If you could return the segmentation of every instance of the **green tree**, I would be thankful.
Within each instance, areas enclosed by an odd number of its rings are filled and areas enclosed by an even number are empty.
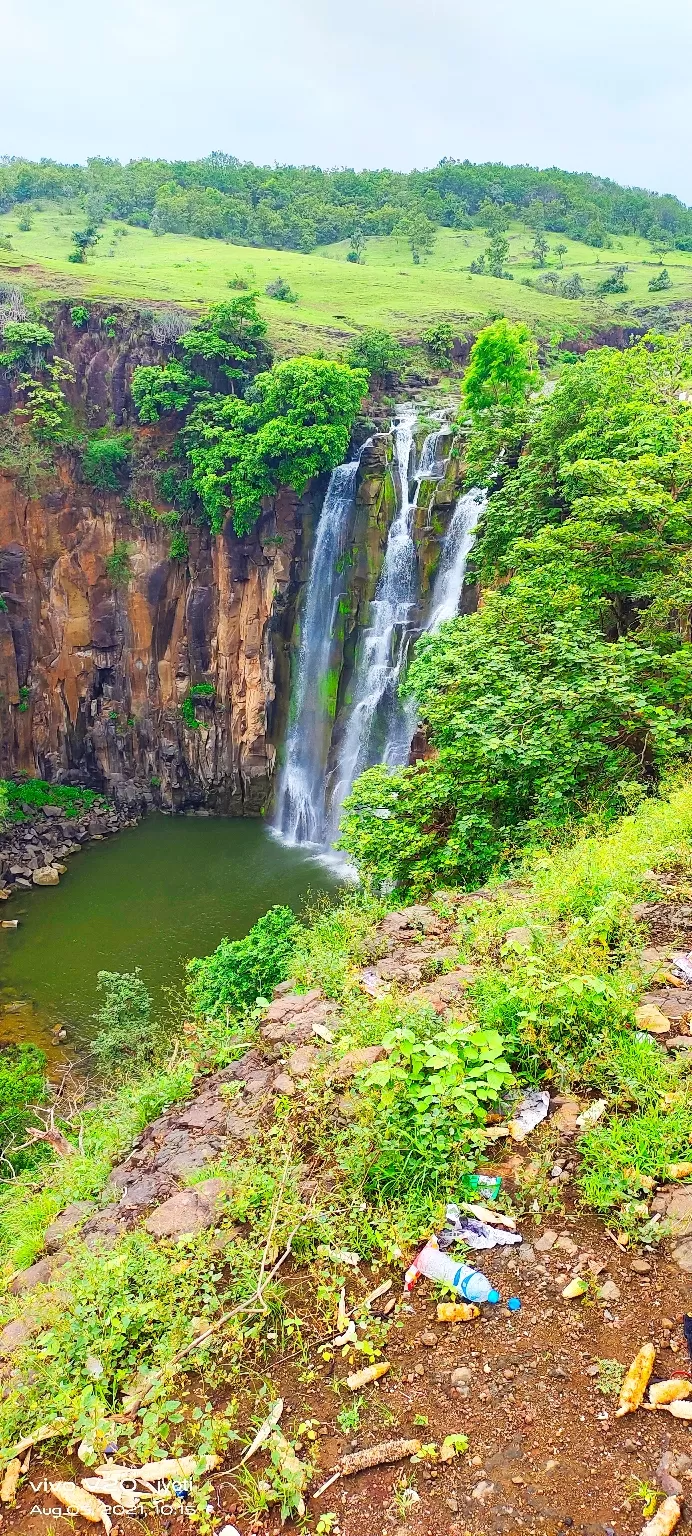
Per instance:
[[[561,292],[563,296],[569,299],[577,299],[584,296],[585,289],[580,274],[575,273],[563,282],[561,288]]]
[[[368,387],[368,373],[331,360],[301,357],[284,361],[255,379],[251,404],[232,397],[214,398],[195,407],[182,434],[192,468],[191,479],[214,531],[219,532],[232,505],[235,531],[242,535],[250,530],[259,516],[263,497],[272,495],[283,484],[302,494],[310,478],[344,460],[355,416]]]
[[[485,253],[486,263],[491,275],[497,278],[505,277],[505,266],[509,253],[509,241],[502,233],[497,232],[492,237]]]
[[[598,285],[597,292],[603,294],[628,292],[628,285],[625,281],[625,275],[627,271],[626,265],[617,265],[611,274]]]
[[[163,366],[138,366],[133,373],[131,388],[133,402],[139,421],[143,423],[152,423],[158,421],[162,415],[179,412],[185,409],[196,396],[207,391],[206,379],[195,376],[186,365],[173,360]]]
[[[390,332],[376,327],[366,327],[353,341],[346,355],[346,361],[350,367],[357,369],[366,369],[376,383],[382,387],[394,381],[400,372],[404,362],[405,354],[400,344]]]
[[[359,224],[355,224],[352,229],[350,235],[350,248],[347,254],[347,260],[351,262],[360,263],[365,244],[365,234],[362,228]]]
[[[660,273],[649,280],[648,287],[649,291],[653,292],[664,291],[670,288],[672,284],[667,268],[663,267]]]
[[[441,367],[448,365],[451,359],[455,336],[454,326],[450,322],[439,321],[423,331],[421,339],[426,350],[434,362]]]
[[[542,230],[537,229],[531,254],[534,265],[540,268],[546,267],[549,250],[548,242]]]
[[[536,368],[536,345],[531,333],[523,324],[514,325],[503,317],[481,331],[472,349],[463,387],[465,405],[474,416],[490,410],[512,410],[525,401],[528,395],[537,385],[539,378]]]
[[[151,1063],[161,1042],[161,1034],[152,1020],[152,998],[141,978],[140,967],[129,973],[98,971],[97,988],[104,998],[93,1017],[98,1031],[92,1040],[91,1049],[100,1070],[121,1076]]]
[[[86,262],[88,251],[94,247],[101,237],[98,233],[95,225],[89,224],[84,230],[73,232],[72,239],[75,249],[68,257],[69,261],[80,264]]]
[[[486,197],[482,202],[478,210],[478,218],[489,238],[502,234],[508,229],[512,210],[502,203],[499,204]]]
[[[562,269],[564,264],[564,256],[567,254],[568,248],[564,243],[558,243],[555,247],[555,252],[558,258],[560,269]]]
[[[431,255],[436,243],[437,234],[436,229],[422,209],[413,206],[403,214],[397,225],[397,233],[407,239],[410,247],[413,263],[420,264],[421,260]]]

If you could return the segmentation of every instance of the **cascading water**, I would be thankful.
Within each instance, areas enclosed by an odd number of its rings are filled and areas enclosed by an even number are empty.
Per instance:
[[[418,597],[418,562],[413,536],[413,524],[418,493],[422,479],[439,478],[436,472],[438,443],[448,430],[445,426],[426,437],[412,499],[410,492],[410,468],[417,412],[411,407],[403,409],[394,423],[394,453],[398,482],[398,508],[389,531],[381,574],[372,603],[372,623],[363,635],[354,684],[354,696],[338,758],[336,781],[331,800],[330,821],[333,836],[337,832],[342,804],[360,772],[377,762],[393,767],[406,759],[410,745],[409,712],[397,695],[413,631],[413,619]]]
[[[323,845],[326,838],[325,767],[333,718],[325,688],[329,674],[330,656],[339,602],[346,588],[340,561],[349,537],[359,463],[358,459],[341,465],[332,472],[317,530],[303,617],[297,684],[286,745],[285,763],[280,779],[274,828],[288,843]]]
[[[434,632],[443,623],[457,616],[469,553],[475,540],[475,528],[486,501],[486,491],[473,489],[459,497],[449,524],[433,586],[429,617],[425,627],[426,632]]]

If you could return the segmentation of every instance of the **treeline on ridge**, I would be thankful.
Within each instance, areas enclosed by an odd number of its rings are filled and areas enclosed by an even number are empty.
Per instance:
[[[0,211],[41,200],[82,203],[92,223],[111,217],[160,232],[185,233],[205,238],[223,238],[263,247],[301,250],[351,237],[356,228],[365,236],[390,235],[404,215],[414,209],[438,226],[469,228],[487,202],[505,209],[509,216],[529,217],[536,225],[600,247],[612,234],[637,234],[651,238],[661,231],[680,248],[692,250],[692,210],[675,197],[627,187],[591,174],[493,163],[479,164],[447,158],[429,170],[404,172],[284,166],[258,166],[219,151],[197,161],[138,160],[127,163],[92,157],[84,166],[9,157],[0,158]]]

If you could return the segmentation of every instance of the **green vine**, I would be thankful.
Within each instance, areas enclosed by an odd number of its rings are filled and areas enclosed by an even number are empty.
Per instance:
[[[180,706],[180,713],[187,728],[191,730],[199,730],[200,724],[195,715],[195,702],[204,699],[211,700],[215,695],[216,691],[215,686],[209,683],[202,682],[190,686]]]

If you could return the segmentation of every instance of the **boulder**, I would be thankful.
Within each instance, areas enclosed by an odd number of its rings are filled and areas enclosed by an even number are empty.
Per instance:
[[[44,1245],[48,1253],[56,1252],[63,1244],[67,1236],[80,1226],[94,1209],[94,1203],[90,1201],[78,1201],[70,1204],[54,1220],[47,1228],[44,1237]]]
[[[387,1056],[387,1052],[384,1046],[380,1044],[366,1047],[355,1048],[347,1052],[336,1065],[331,1074],[332,1080],[337,1083],[342,1083],[348,1081],[357,1073]]]
[[[265,1022],[272,1023],[283,1023],[311,1007],[322,999],[322,992],[318,989],[314,989],[304,994],[290,993],[278,997],[270,1004],[264,1017]]]
[[[22,1345],[32,1334],[37,1329],[36,1319],[27,1318],[10,1321],[0,1332],[0,1358],[7,1357]]]
[[[44,887],[59,885],[60,875],[58,868],[53,865],[49,865],[34,870],[32,875],[33,885]]]
[[[686,1186],[673,1194],[668,1201],[665,1213],[666,1219],[670,1224],[671,1236],[676,1237],[692,1237],[692,1187]]]
[[[50,1279],[56,1262],[56,1258],[45,1257],[29,1267],[15,1275],[9,1286],[10,1293],[16,1295],[23,1294],[32,1290],[37,1286],[47,1284]]]
[[[222,1178],[213,1178],[171,1197],[151,1213],[144,1224],[147,1231],[156,1237],[171,1238],[193,1235],[206,1229],[214,1223],[219,1200],[227,1186]]]

